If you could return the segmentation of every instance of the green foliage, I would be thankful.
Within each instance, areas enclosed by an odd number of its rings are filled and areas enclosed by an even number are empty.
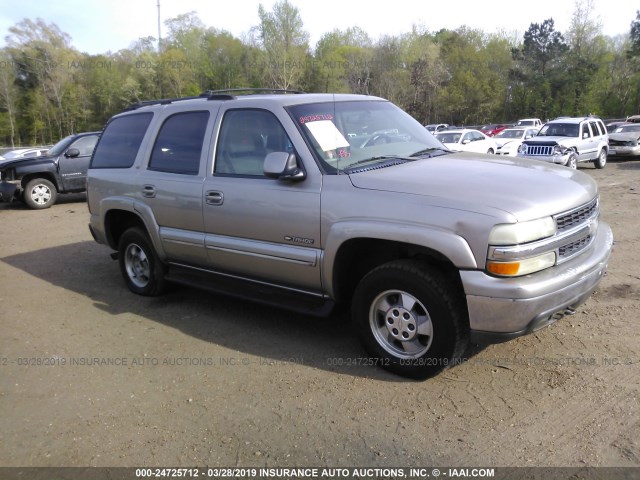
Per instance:
[[[322,92],[337,92],[379,95],[395,102],[421,122],[466,125],[511,121],[524,117],[548,118],[560,115],[596,113],[604,117],[622,117],[640,112],[640,10],[627,35],[614,39],[602,36],[600,25],[590,18],[591,0],[576,2],[571,25],[565,35],[555,30],[553,19],[531,24],[521,39],[464,28],[429,32],[414,27],[412,31],[373,40],[359,26],[325,33],[311,51],[299,10],[288,0],[280,0],[269,10],[258,7],[259,23],[243,38],[235,38],[231,33],[206,26],[193,11],[165,21],[166,33],[158,50],[158,40],[152,37],[139,38],[129,48],[94,56],[73,49],[69,35],[41,19],[25,19],[9,29],[6,47],[0,50],[0,145],[51,144],[69,133],[100,129],[108,118],[129,104],[149,99],[197,95],[206,90],[245,87],[291,88]]]

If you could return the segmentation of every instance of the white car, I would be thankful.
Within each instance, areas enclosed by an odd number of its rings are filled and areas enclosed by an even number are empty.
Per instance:
[[[536,127],[539,129],[542,127],[543,123],[540,119],[536,118],[528,118],[524,119],[519,119],[515,125],[517,127],[526,127],[530,126],[532,127]]]
[[[445,130],[436,132],[434,136],[450,150],[455,151],[465,151],[481,153],[495,154],[497,150],[497,143],[490,137],[477,130],[467,129],[457,129],[455,130]]]
[[[539,129],[532,127],[515,127],[513,128],[505,129],[492,138],[496,142],[497,146],[496,154],[500,155],[517,156],[518,149],[522,143],[522,141],[533,137],[538,133]]]

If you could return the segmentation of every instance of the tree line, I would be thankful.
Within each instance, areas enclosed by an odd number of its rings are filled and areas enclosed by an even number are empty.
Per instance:
[[[603,36],[601,26],[592,17],[592,0],[576,1],[570,27],[565,33],[557,31],[552,18],[532,24],[521,39],[510,33],[489,34],[469,27],[431,32],[415,27],[409,32],[373,39],[359,26],[325,33],[312,50],[298,9],[286,0],[279,0],[270,11],[259,5],[259,24],[239,39],[227,31],[205,26],[194,11],[164,21],[167,33],[160,43],[154,37],[139,38],[128,49],[96,55],[84,54],[71,46],[71,37],[56,25],[40,19],[25,19],[10,28],[5,47],[0,50],[0,145],[52,144],[69,133],[101,129],[108,118],[133,102],[197,95],[206,90],[251,87],[294,89],[312,92],[360,93],[380,96],[395,102],[422,123],[442,123],[472,125],[528,117],[551,118],[561,115],[597,114],[605,118],[619,118],[640,112],[640,11],[629,23],[629,31],[614,38]]]

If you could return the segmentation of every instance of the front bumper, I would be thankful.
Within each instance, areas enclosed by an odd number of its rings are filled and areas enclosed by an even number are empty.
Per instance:
[[[497,278],[480,271],[461,271],[461,276],[467,300],[472,341],[476,343],[497,343],[530,333],[557,321],[565,311],[570,311],[586,301],[596,288],[605,272],[613,243],[613,234],[608,224],[600,222],[596,238],[587,250],[570,261],[537,273],[515,278]]]
[[[523,155],[519,153],[516,155],[519,157],[551,163],[561,165],[566,165],[570,157],[570,153],[565,154],[561,155]]]
[[[610,157],[625,157],[640,156],[640,146],[635,147],[617,146],[613,146],[609,148],[608,155]]]
[[[14,198],[16,191],[18,188],[18,184],[2,181],[0,184],[0,200],[5,201],[10,201]]]

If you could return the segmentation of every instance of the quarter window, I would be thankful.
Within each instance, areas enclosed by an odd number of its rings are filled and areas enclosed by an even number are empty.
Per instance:
[[[175,114],[166,119],[159,132],[149,162],[149,170],[154,170],[180,174],[197,175],[199,171],[201,155],[209,116],[209,111],[195,111]]]
[[[144,136],[153,116],[153,113],[138,113],[115,118],[107,124],[95,149],[90,168],[127,168],[133,165]]]

